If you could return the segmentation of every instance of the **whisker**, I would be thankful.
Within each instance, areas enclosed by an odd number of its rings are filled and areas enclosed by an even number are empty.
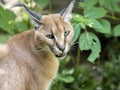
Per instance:
[[[80,43],[78,42],[76,42],[70,45],[70,51],[75,50],[78,46],[76,44]]]
[[[73,46],[79,43],[80,42],[76,42],[72,44],[69,46]]]
[[[75,46],[71,46],[70,51],[73,51],[77,49],[79,47]]]
[[[37,51],[41,52],[49,50],[47,49],[43,49],[39,50],[37,50]]]
[[[38,48],[34,51],[33,50],[34,53],[39,52],[45,52],[49,50],[50,49],[46,49]]]

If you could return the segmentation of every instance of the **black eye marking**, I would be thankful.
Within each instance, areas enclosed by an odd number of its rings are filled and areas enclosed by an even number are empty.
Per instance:
[[[50,39],[55,39],[54,35],[50,34],[46,35],[46,37]]]
[[[68,36],[70,33],[70,31],[65,31],[64,34],[64,36]]]

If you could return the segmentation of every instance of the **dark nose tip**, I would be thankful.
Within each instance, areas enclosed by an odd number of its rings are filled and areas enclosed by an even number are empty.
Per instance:
[[[58,44],[57,44],[57,48],[62,51],[64,51],[65,47],[65,45],[60,44],[62,45]]]

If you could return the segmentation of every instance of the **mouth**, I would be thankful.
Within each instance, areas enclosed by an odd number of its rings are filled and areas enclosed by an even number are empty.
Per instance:
[[[53,52],[53,53],[55,56],[56,57],[59,59],[63,59],[66,55],[66,53],[62,52],[64,53],[56,53],[54,49],[52,48],[49,49]]]
[[[55,54],[56,57],[59,58],[64,58],[66,55],[63,53],[59,54]]]

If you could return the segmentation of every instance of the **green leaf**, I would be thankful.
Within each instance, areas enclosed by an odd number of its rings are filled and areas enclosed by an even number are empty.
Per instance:
[[[75,79],[71,76],[63,76],[59,74],[57,77],[58,79],[66,83],[72,83],[74,80]]]
[[[80,7],[85,8],[88,6],[83,2],[80,2],[79,5]]]
[[[83,33],[80,37],[79,42],[79,46],[81,50],[90,50],[91,48],[92,42],[90,36],[89,38],[89,33]]]
[[[110,34],[111,32],[111,27],[110,22],[104,19],[102,19],[98,21],[97,20],[93,21],[93,25],[92,25],[95,30],[101,33],[105,33]]]
[[[90,7],[92,8],[85,9],[84,12],[84,16],[87,18],[93,19],[97,19],[105,16],[107,12],[104,8],[94,7]]]
[[[91,7],[97,4],[97,0],[85,0],[86,6],[87,7]]]
[[[73,14],[72,24],[73,23],[74,24],[78,24],[79,22],[80,27],[84,29],[85,29],[86,25],[87,24],[89,20],[86,19],[86,18],[79,14]]]
[[[72,14],[73,18],[72,17],[72,22],[73,24],[82,23],[86,20],[85,19],[82,15],[78,14]]]
[[[120,12],[120,8],[117,1],[119,0],[105,0],[104,3],[104,7],[112,11],[119,12]]]
[[[119,35],[120,37],[120,24],[118,25],[116,25],[113,30],[114,34],[114,36],[118,37]]]
[[[96,43],[95,44],[91,49],[91,53],[89,57],[88,56],[88,61],[92,62],[96,61],[94,60],[100,56],[101,55],[99,55],[101,51],[101,47],[99,39],[98,40],[97,36],[92,37],[95,39],[96,39]]]
[[[44,9],[48,4],[50,0],[34,0],[37,5],[42,9]]]
[[[80,2],[79,5],[80,7],[84,8],[88,8],[92,7],[97,4],[97,0],[84,0],[84,2]]]
[[[72,76],[68,76],[64,78],[63,81],[67,83],[70,83],[74,81],[74,78]]]
[[[3,34],[0,34],[0,44],[6,43],[7,41],[11,36],[9,35],[4,34],[6,35]]]
[[[88,61],[93,62],[94,62],[97,57],[99,57],[99,54],[101,50],[101,47],[100,42],[98,38],[95,34],[88,32],[87,33],[83,33],[80,38],[79,41],[79,46],[81,50],[91,50],[91,53],[89,57],[88,56]]]
[[[99,3],[102,7],[104,4],[105,0],[98,0]]]
[[[16,22],[15,25],[16,29],[20,32],[22,32],[26,30],[28,30],[28,29],[24,22]]]
[[[73,43],[77,40],[80,34],[81,28],[80,29],[80,24],[75,24],[73,25],[74,31],[74,36],[72,42]]]
[[[96,29],[104,29],[101,23],[97,20],[93,20],[92,23],[91,27],[95,28]]]
[[[13,22],[12,24],[13,20],[15,20],[16,17],[14,13],[11,11],[7,9],[5,9],[0,6],[0,28],[1,28],[5,31],[6,31],[11,34],[13,34],[14,33],[13,28]]]

